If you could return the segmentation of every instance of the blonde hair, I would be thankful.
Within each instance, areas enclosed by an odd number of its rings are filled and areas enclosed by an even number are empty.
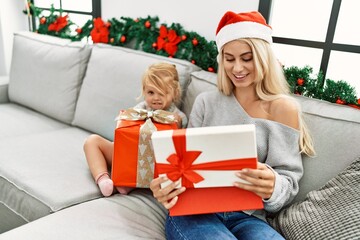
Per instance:
[[[263,40],[254,38],[251,39],[247,38],[245,39],[238,39],[234,41],[240,41],[249,45],[252,51],[255,70],[255,87],[256,93],[261,100],[268,101],[272,101],[284,97],[292,99],[297,104],[299,111],[299,125],[300,137],[299,144],[301,152],[309,156],[315,155],[315,151],[313,146],[313,142],[308,129],[303,118],[300,107],[296,100],[290,96],[290,90],[282,68],[275,55],[269,43]],[[228,96],[234,91],[234,85],[227,75],[224,68],[223,46],[218,57],[219,64],[218,71],[218,89],[224,94]]]
[[[181,90],[178,73],[175,65],[163,62],[162,63],[158,63],[150,65],[143,75],[142,82],[142,89],[141,96],[145,96],[144,95],[145,86],[151,86],[155,88],[160,92],[161,92],[165,95],[166,94],[171,93],[173,97],[173,101],[178,104],[181,100]]]

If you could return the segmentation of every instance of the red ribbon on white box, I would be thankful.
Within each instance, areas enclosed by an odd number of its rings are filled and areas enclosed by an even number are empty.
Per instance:
[[[251,165],[257,158],[245,158],[225,160],[221,160],[210,162],[198,164],[193,164],[198,157],[201,153],[201,151],[187,151],[186,146],[186,129],[180,129],[173,132],[172,138],[176,152],[169,155],[167,160],[170,164],[161,163],[157,163],[156,167],[158,174],[166,174],[169,179],[173,181],[176,181],[181,178],[182,186],[190,188],[194,188],[194,184],[195,184],[204,180],[205,179],[194,170],[240,170]]]

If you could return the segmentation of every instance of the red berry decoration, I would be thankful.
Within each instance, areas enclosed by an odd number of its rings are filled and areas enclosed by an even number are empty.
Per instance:
[[[297,83],[300,87],[301,86],[304,84],[304,79],[300,78],[297,79]]]
[[[79,34],[83,33],[82,32],[82,29],[81,28],[77,28],[75,31]]]
[[[145,27],[148,28],[152,27],[151,26],[151,25],[150,21],[146,21],[145,23]]]
[[[123,34],[120,39],[120,42],[123,43],[126,41],[126,38]]]
[[[157,43],[154,42],[152,45],[153,48],[156,48],[157,47]]]
[[[40,20],[40,24],[45,24],[46,22],[46,18],[44,17],[43,16]]]
[[[339,97],[336,101],[337,105],[338,104],[344,105],[345,103],[346,102],[341,99]]]
[[[110,43],[113,43],[114,42],[114,38],[110,38]]]
[[[196,46],[198,45],[198,41],[195,37],[192,41],[192,43],[195,47]]]
[[[194,64],[197,62],[195,60],[191,60],[191,63]]]
[[[214,72],[214,69],[211,67],[209,67],[208,70],[210,72]]]
[[[133,20],[136,22],[139,22],[139,19],[137,18]]]
[[[182,35],[181,38],[182,41],[184,41],[188,38],[187,37],[186,35]]]

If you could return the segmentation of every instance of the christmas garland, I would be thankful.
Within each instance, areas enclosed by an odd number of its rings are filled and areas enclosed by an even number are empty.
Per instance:
[[[209,41],[195,32],[187,31],[178,23],[173,23],[169,25],[160,22],[158,17],[135,18],[135,19],[126,17],[114,18],[105,21],[100,18],[93,19],[88,21],[81,27],[72,22],[67,15],[64,15],[62,9],[56,9],[51,5],[49,15],[45,16],[42,9],[35,6],[29,2],[23,13],[34,16],[39,23],[38,28],[33,31],[43,34],[55,36],[69,39],[73,41],[80,41],[85,39],[94,43],[104,43],[116,46],[121,46],[143,51],[168,57],[181,59],[189,61],[207,71],[212,72],[217,72],[217,56],[218,52],[214,41]],[[295,66],[289,67],[284,66],[283,69],[291,90],[295,94],[303,95],[307,97],[320,99],[334,103],[345,105],[360,109],[360,99],[356,97],[356,92],[354,88],[344,81],[335,81],[328,79],[324,80],[323,74],[320,72],[314,78],[312,68],[308,66],[301,68]]]

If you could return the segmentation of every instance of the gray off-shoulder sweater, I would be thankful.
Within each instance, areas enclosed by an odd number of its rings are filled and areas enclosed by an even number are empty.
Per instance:
[[[226,96],[222,94],[218,91],[201,93],[195,100],[191,114],[190,114],[188,127],[198,127],[227,125],[246,124],[255,124],[256,128],[256,134],[258,161],[266,164],[272,169],[275,174],[276,178],[274,191],[270,199],[264,200],[264,210],[273,213],[278,211],[289,203],[295,197],[298,192],[299,187],[298,183],[303,174],[302,160],[299,147],[299,131],[280,123],[269,120],[250,117],[237,100],[234,95]],[[265,211],[245,211],[248,213],[264,219],[265,215]]]

